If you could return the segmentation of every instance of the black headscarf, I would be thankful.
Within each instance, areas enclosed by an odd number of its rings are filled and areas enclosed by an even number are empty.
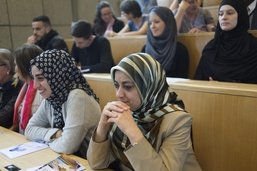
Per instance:
[[[171,10],[165,7],[155,7],[149,12],[155,14],[161,18],[164,22],[166,26],[162,34],[158,37],[154,37],[150,28],[148,28],[147,35],[147,39],[145,52],[149,54],[155,58],[162,66],[165,70],[165,71],[169,71],[173,63],[175,56],[177,42],[176,38],[177,34],[176,22],[174,18],[173,14]]]
[[[81,89],[85,91],[89,96],[93,96],[98,102],[98,99],[90,87],[80,71],[76,66],[73,58],[69,54],[61,50],[53,50],[48,50],[42,53],[30,62],[31,66],[35,65],[42,73],[45,78],[46,78],[49,85],[52,91],[52,93],[49,98],[45,99],[53,106],[54,110],[54,119],[53,124],[55,128],[63,129],[64,123],[62,112],[62,104],[66,101],[71,90],[76,89]]]
[[[196,72],[195,78],[202,80],[208,80],[210,76],[213,80],[221,81],[234,82],[253,83],[257,83],[257,39],[247,32],[249,28],[249,19],[246,7],[243,0],[223,0],[221,3],[219,8],[224,5],[230,5],[235,9],[238,14],[238,18],[237,25],[234,29],[230,31],[226,31],[222,30],[218,22],[217,27],[215,34],[214,39],[207,44],[203,50],[201,59]]]

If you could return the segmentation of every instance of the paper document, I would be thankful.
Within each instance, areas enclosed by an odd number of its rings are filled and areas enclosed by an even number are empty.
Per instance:
[[[65,155],[62,155],[57,158],[42,166],[37,167],[33,168],[27,169],[27,171],[79,171],[86,170],[86,168],[76,161],[70,158]]]
[[[47,148],[48,148],[48,145],[36,142],[28,142],[26,143],[17,145],[3,149],[0,150],[0,154],[1,153],[12,159],[18,157],[31,153]]]

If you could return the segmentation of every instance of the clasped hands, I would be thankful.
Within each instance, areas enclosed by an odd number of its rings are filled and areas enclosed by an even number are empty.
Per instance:
[[[115,123],[123,133],[127,135],[131,143],[132,144],[137,143],[143,136],[141,132],[133,118],[132,113],[129,106],[127,104],[120,101],[115,101],[107,103],[107,104],[104,108],[101,116],[100,123],[102,129],[106,128],[109,129],[108,127],[109,127],[111,123]]]

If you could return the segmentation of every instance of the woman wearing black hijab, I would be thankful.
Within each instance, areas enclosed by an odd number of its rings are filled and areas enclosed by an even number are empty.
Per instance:
[[[177,31],[176,22],[173,14],[169,8],[163,7],[154,7],[149,14],[149,23],[147,35],[147,40],[144,52],[148,53],[156,59],[162,66],[165,69],[167,77],[173,77],[188,78],[189,60],[188,52],[185,46],[177,41]]]
[[[215,34],[214,39],[209,42],[205,47],[202,53],[202,57],[199,64],[195,75],[195,79],[204,80],[213,80],[231,82],[253,83],[257,83],[257,38],[247,32],[249,28],[249,20],[247,12],[244,1],[240,0],[223,0],[220,5],[219,10],[219,22]]]

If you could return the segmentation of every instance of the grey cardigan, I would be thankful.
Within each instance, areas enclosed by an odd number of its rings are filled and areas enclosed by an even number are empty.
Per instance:
[[[86,94],[86,92],[80,89],[76,89],[71,91],[66,102],[62,106],[62,112],[65,124],[63,129],[62,136],[56,139],[50,139],[58,130],[57,128],[53,128],[53,109],[51,105],[44,99],[35,114],[33,115],[28,124],[25,131],[25,135],[28,139],[33,140],[43,140],[48,142],[51,149],[59,153],[63,153],[70,154],[75,152],[79,149],[80,145],[84,138],[88,130],[94,126],[96,126],[100,118],[101,110],[99,105],[93,97]]]

